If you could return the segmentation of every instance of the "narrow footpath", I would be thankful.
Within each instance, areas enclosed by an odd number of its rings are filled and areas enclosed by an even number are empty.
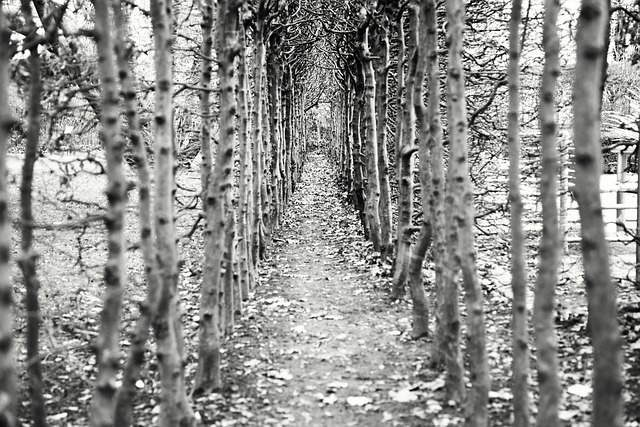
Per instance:
[[[453,408],[442,408],[442,381],[437,372],[427,369],[430,340],[411,341],[410,336],[410,306],[407,302],[391,303],[388,297],[389,280],[372,260],[372,252],[362,238],[355,213],[345,205],[328,159],[322,154],[311,154],[282,226],[276,234],[267,260],[262,263],[261,283],[247,305],[234,333],[225,344],[223,375],[226,387],[221,393],[198,400],[196,407],[205,425],[241,426],[392,426],[457,425],[462,415]]]

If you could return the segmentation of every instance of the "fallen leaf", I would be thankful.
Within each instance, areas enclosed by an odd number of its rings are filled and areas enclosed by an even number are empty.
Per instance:
[[[281,369],[277,371],[276,370],[272,370],[268,371],[266,375],[269,377],[283,380],[287,381],[293,379],[293,375],[286,369]]]
[[[583,398],[585,398],[591,395],[592,390],[590,386],[589,385],[581,384],[573,384],[567,388],[567,392],[570,394]]]
[[[48,421],[60,421],[67,418],[68,415],[67,412],[63,412],[58,414],[49,416],[47,417]]]
[[[389,392],[391,399],[397,402],[404,403],[414,401],[418,399],[418,396],[407,388],[403,389],[396,391],[393,390]]]
[[[351,406],[363,406],[372,402],[373,401],[369,398],[364,396],[351,396],[347,397],[347,403]]]
[[[327,385],[328,388],[336,389],[343,388],[348,388],[349,384],[346,382],[335,381],[328,384]]]
[[[323,397],[322,402],[323,404],[330,405],[334,404],[337,400],[338,400],[336,395],[334,394],[330,394],[327,396]]]
[[[306,329],[304,325],[298,325],[292,329],[294,333],[301,334],[305,333],[306,331]]]
[[[443,388],[444,388],[445,384],[445,383],[444,379],[438,378],[434,380],[433,381],[422,384],[420,388],[423,389],[427,389],[433,391]]]
[[[244,362],[244,366],[247,367],[254,367],[260,364],[261,362],[261,361],[257,359],[254,359]]]

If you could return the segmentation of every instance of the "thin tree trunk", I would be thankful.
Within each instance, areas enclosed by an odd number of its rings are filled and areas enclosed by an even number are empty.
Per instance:
[[[157,344],[157,354],[161,379],[161,410],[159,422],[160,427],[189,426],[194,423],[194,417],[186,392],[180,347],[182,334],[177,311],[178,258],[173,204],[175,152],[173,138],[172,65],[172,8],[169,0],[151,0],[150,8],[155,48],[154,64],[156,73],[155,96],[155,179],[154,219],[156,234],[157,262],[160,281],[157,311],[158,315],[154,317],[153,326]]]
[[[268,105],[269,119],[271,132],[270,136],[271,150],[271,191],[273,199],[271,217],[271,227],[274,229],[278,228],[283,204],[281,190],[282,183],[281,162],[282,130],[280,111],[281,106],[280,91],[280,87],[282,83],[282,70],[275,55],[271,53],[269,62],[268,85],[269,95]]]
[[[525,250],[522,217],[523,204],[520,188],[520,148],[519,125],[520,91],[519,75],[520,71],[520,44],[519,29],[521,17],[522,0],[513,0],[509,24],[509,45],[510,59],[508,71],[509,97],[508,129],[509,157],[509,200],[511,216],[511,285],[513,293],[513,311],[512,315],[513,343],[513,358],[512,365],[513,385],[514,427],[529,427],[529,422],[528,375],[529,370],[528,325],[528,315],[526,302],[527,280],[525,261]]]
[[[357,91],[357,85],[354,89],[351,126],[353,138],[354,185],[354,206],[358,213],[363,229],[365,239],[369,240],[369,228],[366,214],[365,199],[365,190],[364,185],[365,173],[364,156],[362,152],[362,146],[361,127],[360,125],[362,113],[362,91]]]
[[[375,107],[375,78],[370,50],[368,44],[368,22],[360,24],[358,45],[359,58],[364,79],[364,89],[363,127],[366,133],[367,180],[366,211],[369,229],[369,237],[375,250],[379,252],[381,248],[381,227],[379,211],[380,195],[380,182],[378,166],[378,144],[376,131],[377,127],[377,117]]]
[[[127,360],[123,372],[122,385],[117,394],[114,418],[114,425],[125,427],[132,424],[132,408],[136,390],[135,383],[138,379],[144,362],[145,348],[149,335],[153,317],[157,315],[158,294],[160,281],[153,238],[153,234],[150,193],[150,175],[147,157],[147,150],[142,137],[134,76],[128,61],[131,52],[126,49],[126,32],[127,24],[122,12],[120,0],[112,0],[116,42],[115,47],[124,108],[128,123],[128,130],[138,177],[138,209],[141,247],[145,269],[145,276],[147,284],[147,293],[145,301],[140,304],[140,316],[136,323]]]
[[[557,34],[557,18],[560,7],[559,0],[546,0],[543,39],[545,58],[540,95],[540,115],[542,168],[540,190],[541,195],[543,228],[540,244],[540,262],[534,302],[534,318],[537,355],[537,366],[540,398],[538,407],[537,426],[553,427],[561,424],[558,415],[561,392],[558,374],[557,341],[554,320],[555,288],[557,281],[557,271],[561,252],[560,247],[557,204],[557,177],[559,169],[556,136],[555,107],[555,94],[557,77],[560,73],[559,58],[559,40]]]
[[[224,240],[224,255],[223,264],[225,268],[223,276],[224,289],[223,293],[224,297],[222,310],[224,314],[223,330],[225,335],[229,335],[233,332],[235,305],[234,304],[234,266],[236,257],[235,250],[235,228],[236,224],[235,219],[235,210],[232,202],[231,197],[227,197],[226,225]]]
[[[485,328],[483,306],[483,296],[476,270],[475,245],[473,230],[474,224],[474,196],[469,174],[467,138],[467,122],[464,87],[465,83],[462,60],[463,46],[463,32],[465,13],[462,0],[447,0],[446,5],[449,28],[449,55],[447,80],[448,94],[448,116],[450,143],[449,179],[452,183],[452,192],[447,196],[455,199],[456,215],[448,218],[455,218],[459,230],[458,235],[457,254],[462,274],[467,312],[467,350],[469,357],[471,388],[467,403],[466,426],[483,427],[488,424],[488,395],[490,387],[490,376],[486,351]]]
[[[39,295],[40,282],[36,271],[36,255],[32,246],[33,240],[33,179],[34,167],[37,157],[41,124],[40,118],[41,110],[41,96],[42,90],[40,57],[38,53],[39,42],[33,17],[30,2],[26,0],[21,0],[21,8],[28,36],[24,39],[29,51],[30,94],[28,99],[29,105],[26,109],[29,113],[27,136],[20,188],[21,224],[21,246],[22,252],[19,263],[23,276],[25,287],[25,306],[27,313],[27,331],[26,335],[27,369],[29,380],[29,391],[31,399],[31,407],[32,425],[36,427],[47,426],[42,374],[39,351],[39,330],[42,319],[40,310]]]
[[[11,228],[8,209],[7,168],[6,160],[10,129],[14,122],[11,117],[8,102],[8,87],[9,83],[8,70],[10,55],[9,43],[11,34],[6,25],[3,8],[4,3],[0,3],[0,425],[11,427],[19,425],[16,415],[16,398],[17,394],[16,377],[12,347],[13,342],[12,319],[13,292],[11,278],[11,269],[9,264],[11,251],[10,244],[10,236]]]
[[[373,34],[373,53],[378,58],[375,62],[376,101],[378,156],[378,163],[380,194],[380,200],[379,207],[381,227],[381,259],[390,259],[393,255],[391,211],[391,193],[389,179],[389,157],[387,149],[388,99],[388,75],[390,67],[389,62],[389,51],[388,18],[384,15],[380,18],[382,22],[377,25]]]
[[[412,337],[415,339],[429,334],[429,314],[428,303],[423,283],[422,266],[426,253],[432,242],[432,218],[430,209],[431,199],[430,187],[431,181],[430,150],[430,132],[427,111],[424,101],[423,91],[429,51],[427,22],[430,5],[428,1],[422,1],[419,5],[419,12],[416,17],[418,28],[418,47],[416,51],[417,59],[413,101],[419,132],[418,140],[419,170],[419,175],[421,190],[421,201],[423,218],[419,236],[410,257],[408,271],[408,279],[413,305],[413,318]]]
[[[260,159],[262,175],[260,190],[260,195],[262,218],[260,232],[260,242],[259,253],[260,259],[264,259],[266,255],[267,244],[270,240],[274,225],[271,219],[275,210],[275,197],[272,192],[269,184],[271,179],[269,163],[273,161],[269,147],[272,133],[275,131],[271,126],[269,118],[269,92],[267,76],[267,67],[263,65],[261,74],[262,84],[262,93],[261,97],[262,107],[262,118],[263,128],[262,147],[260,153]]]
[[[345,88],[343,96],[344,108],[344,114],[342,126],[343,142],[345,146],[346,156],[346,184],[347,194],[351,195],[353,191],[354,171],[354,160],[350,121],[352,120],[351,116],[353,111],[350,85],[350,79],[347,78],[345,84]]]
[[[397,176],[398,184],[398,213],[397,236],[397,250],[391,298],[398,299],[404,296],[411,254],[413,206],[414,178],[414,155],[418,148],[414,143],[416,136],[416,112],[414,106],[415,89],[418,58],[418,14],[415,6],[411,4],[408,8],[409,12],[408,62],[408,69],[405,88],[405,98],[402,104],[402,112],[397,113],[402,115],[403,129],[402,140],[397,159],[400,163],[399,175]]]
[[[240,23],[240,48],[238,70],[239,68],[238,101],[238,141],[240,162],[239,167],[239,193],[238,216],[238,228],[240,283],[240,294],[239,302],[247,298],[249,289],[253,287],[253,264],[251,258],[252,214],[251,192],[253,187],[252,162],[253,152],[249,140],[249,127],[248,82],[246,58],[246,29],[244,23]],[[236,310],[240,312],[242,308],[239,304]]]
[[[115,402],[116,384],[119,362],[119,343],[118,338],[122,300],[122,293],[125,280],[125,253],[124,214],[126,207],[126,183],[122,166],[123,142],[120,135],[119,89],[117,83],[112,39],[110,31],[108,0],[95,0],[95,31],[102,96],[101,135],[107,161],[107,190],[108,208],[105,221],[108,234],[108,256],[104,274],[105,289],[103,310],[101,316],[100,330],[97,341],[98,369],[94,399],[92,405],[90,421],[92,426],[113,426]]]
[[[582,229],[582,250],[589,311],[589,322],[593,344],[594,362],[593,376],[594,381],[592,422],[594,426],[605,426],[618,427],[623,425],[623,409],[621,368],[622,364],[621,340],[617,319],[616,289],[611,280],[608,251],[605,238],[599,189],[599,181],[601,172],[600,125],[601,95],[599,85],[602,79],[603,62],[607,53],[605,49],[609,16],[609,2],[605,0],[583,0],[579,19],[576,39],[577,43],[576,75],[574,81],[574,135],[576,162],[576,197],[578,202]]]
[[[405,75],[404,71],[405,63],[405,43],[404,20],[404,9],[400,9],[398,16],[398,21],[396,25],[397,30],[398,48],[396,78],[397,78],[396,93],[396,129],[394,138],[395,175],[396,181],[400,180],[400,148],[402,144],[404,131],[403,110],[403,95],[405,87]],[[400,243],[396,240],[396,244]]]
[[[262,121],[262,108],[263,104],[262,95],[263,91],[262,86],[262,71],[265,53],[263,26],[262,20],[259,15],[256,18],[256,28],[253,35],[254,46],[253,67],[253,78],[254,84],[252,118],[252,143],[253,187],[252,191],[253,203],[253,209],[251,247],[251,256],[255,269],[259,262],[260,232],[262,226],[261,197],[261,185],[264,178],[264,172],[262,169],[261,153],[263,148]]]
[[[235,115],[237,107],[235,96],[236,79],[234,73],[234,60],[238,53],[236,47],[238,36],[237,31],[238,11],[239,3],[230,1],[223,1],[218,4],[217,41],[218,74],[220,83],[220,133],[214,169],[206,187],[207,194],[205,205],[205,263],[201,293],[199,340],[199,356],[194,388],[194,396],[207,395],[221,387],[220,370],[220,309],[221,301],[225,301],[221,270],[223,261],[230,270],[232,266],[224,261],[225,235],[227,221],[226,214],[233,209],[227,201],[227,195],[230,190],[233,165],[233,152],[235,141]]]
[[[446,225],[445,214],[445,186],[443,132],[440,111],[440,101],[441,97],[437,29],[437,8],[435,0],[427,0],[425,16],[427,55],[428,96],[427,117],[429,132],[429,146],[431,150],[431,194],[428,200],[432,222],[433,243],[432,247],[435,269],[436,306],[435,310],[436,326],[434,340],[434,353],[431,361],[435,367],[445,364],[445,359],[450,361],[447,375],[449,384],[455,384],[455,388],[459,389],[462,379],[461,365],[457,362],[460,360],[459,337],[459,317],[457,301],[457,287],[450,287],[454,292],[447,293],[443,274],[445,270]],[[450,345],[445,345],[446,341],[445,336],[446,326],[450,326],[451,336]],[[446,299],[447,295],[454,299]],[[444,353],[448,350],[448,356]]]

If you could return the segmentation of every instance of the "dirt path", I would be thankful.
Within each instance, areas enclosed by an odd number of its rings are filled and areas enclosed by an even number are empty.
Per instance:
[[[205,422],[220,421],[222,425],[363,426],[392,425],[423,425],[433,422],[430,412],[439,413],[440,423],[436,419],[436,425],[447,425],[451,417],[438,406],[440,380],[424,376],[429,343],[425,341],[414,342],[409,339],[410,321],[407,303],[391,304],[387,297],[388,280],[373,274],[362,252],[367,250],[357,230],[355,215],[344,207],[327,160],[318,154],[309,159],[305,173],[287,213],[287,220],[277,234],[269,259],[263,266],[262,283],[245,308],[244,316],[227,346],[229,364],[223,369],[229,389],[205,403],[201,413]]]

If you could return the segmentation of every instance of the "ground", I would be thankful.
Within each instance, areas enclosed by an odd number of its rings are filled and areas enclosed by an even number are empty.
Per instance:
[[[410,340],[410,300],[390,301],[390,266],[381,265],[369,244],[364,242],[355,212],[348,206],[330,160],[323,154],[310,155],[283,224],[275,234],[266,260],[261,262],[260,282],[244,306],[232,334],[224,339],[223,390],[194,400],[194,409],[204,425],[235,426],[385,426],[462,425],[464,408],[443,398],[443,372],[430,366],[431,339]],[[105,248],[93,247],[105,232],[98,226],[82,233],[77,230],[39,231],[45,316],[42,346],[49,418],[52,426],[86,426],[96,362],[89,343],[96,338],[101,298],[100,272]],[[491,426],[511,426],[510,364],[511,360],[509,261],[506,250],[499,250],[496,237],[479,235],[478,265],[485,297],[488,350],[492,379],[490,410]],[[560,416],[568,426],[589,426],[591,379],[591,349],[586,329],[586,315],[581,280],[574,267],[565,265],[568,271],[558,289],[557,315],[560,363],[564,393]],[[186,379],[191,385],[196,368],[198,312],[202,243],[198,233],[181,241],[182,268],[181,293],[187,350]],[[640,418],[638,393],[640,334],[637,290],[623,279],[619,284],[625,353],[627,425],[634,426]],[[135,405],[136,426],[156,425],[159,386],[151,342]],[[124,356],[137,310],[136,302],[145,297],[140,260],[135,253],[129,259],[129,284],[126,291],[121,344]],[[100,178],[84,177],[72,192],[83,195],[92,203],[102,199]],[[65,212],[48,210],[39,198],[40,221],[64,222]],[[180,215],[181,234],[185,234],[197,219],[197,211],[186,209]],[[135,198],[130,196],[128,239],[136,241]],[[19,370],[24,371],[24,353],[21,341],[23,312],[17,314]],[[84,239],[86,269],[76,266],[78,239]],[[534,353],[530,381],[532,407],[537,402]],[[55,200],[60,190],[46,182],[38,184]],[[21,396],[21,417],[28,418],[28,401],[25,390]],[[535,253],[530,254],[530,284],[535,284]],[[428,294],[432,295],[432,270],[424,270]],[[182,192],[183,205],[198,191]],[[577,249],[573,248],[567,262],[578,262]],[[17,301],[22,294],[16,274]],[[54,249],[64,245],[65,253]]]

